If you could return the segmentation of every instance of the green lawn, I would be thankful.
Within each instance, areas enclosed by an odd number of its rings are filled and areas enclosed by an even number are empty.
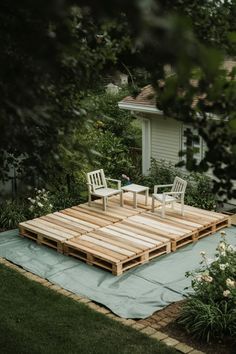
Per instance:
[[[10,353],[19,354],[48,354],[58,354],[62,353],[69,354],[88,354],[92,353],[97,354],[121,354],[123,353],[132,354],[146,353],[173,354],[178,352],[128,327],[122,325],[90,309],[83,304],[78,303],[36,283],[31,281],[15,271],[0,264],[0,352],[6,354]]]

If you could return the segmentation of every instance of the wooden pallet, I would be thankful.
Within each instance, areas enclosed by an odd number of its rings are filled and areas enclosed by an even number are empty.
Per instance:
[[[148,228],[149,232],[154,232],[158,235],[171,240],[171,247],[173,251],[187,244],[194,242],[203,237],[213,233],[221,229],[230,225],[230,218],[223,214],[207,211],[192,207],[186,206],[185,207],[184,217],[180,213],[180,206],[177,204],[177,211],[171,209],[167,211],[165,219],[160,216],[160,211],[153,213],[149,212],[134,216],[128,219],[128,222],[124,221],[124,223],[129,224],[134,227],[138,228],[147,229]]]
[[[197,241],[196,232],[191,231],[183,226],[181,227],[174,225],[172,225],[165,221],[161,218],[156,218],[149,214],[142,214],[142,215],[129,218],[128,223],[124,222],[127,226],[127,224],[138,230],[139,229],[146,230],[146,231],[154,233],[156,236],[164,238],[171,241],[171,250],[174,251],[178,248],[183,246],[189,243]]]
[[[159,256],[170,252],[170,242],[166,240],[162,241],[147,237],[140,234],[136,235],[132,233],[122,231],[116,231],[116,228],[110,227],[102,228],[93,232],[69,240],[64,243],[64,253],[75,257],[86,262],[87,264],[99,266],[112,272],[113,275],[120,275],[125,271],[138,265],[143,264]]]
[[[228,227],[231,225],[231,220],[229,216],[225,214],[212,211],[204,210],[199,208],[188,206],[187,205],[185,209],[186,211],[183,217],[187,220],[192,219],[196,220],[201,226],[198,230],[197,234],[197,238],[199,239],[206,236],[216,232],[223,228]],[[180,210],[180,205],[176,207]]]
[[[55,249],[62,254],[63,251],[63,245],[64,241],[86,233],[100,227],[97,222],[98,218],[95,218],[95,223],[92,223],[90,218],[84,218],[77,215],[76,211],[68,209],[62,211],[49,214],[45,216],[24,222],[20,223],[19,226],[20,236],[29,238],[36,241],[39,244],[43,244]]]
[[[20,236],[32,239],[41,245],[46,245],[57,250],[59,253],[63,253],[63,244],[65,240],[75,237],[76,233],[72,231],[73,232],[67,231],[62,231],[62,229],[49,227],[44,225],[40,221],[39,219],[34,219],[30,221],[19,223],[19,230]]]

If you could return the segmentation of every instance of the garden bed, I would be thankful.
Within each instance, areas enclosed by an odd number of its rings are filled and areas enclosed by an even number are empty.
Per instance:
[[[231,337],[224,338],[224,340],[220,341],[221,340],[208,343],[200,342],[197,340],[193,338],[186,332],[185,332],[181,326],[177,324],[175,320],[172,321],[174,322],[171,322],[162,330],[171,337],[183,342],[192,347],[208,354],[233,354],[235,349],[235,341],[233,344],[233,338]],[[178,316],[178,314],[181,308],[182,307],[176,304],[171,305],[171,306],[174,310],[175,306],[178,310],[176,314],[176,319]]]
[[[195,339],[188,334],[181,326],[176,323],[176,319],[177,319],[184,301],[180,301],[170,305],[166,308],[162,310],[156,312],[151,316],[147,319],[138,321],[138,323],[148,325],[159,330],[164,333],[180,342],[187,344],[190,347],[203,352],[207,354],[231,354],[235,353],[235,344],[232,337],[228,337],[221,341],[216,341],[208,343],[201,342]]]

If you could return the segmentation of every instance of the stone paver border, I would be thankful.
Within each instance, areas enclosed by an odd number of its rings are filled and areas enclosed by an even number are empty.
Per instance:
[[[97,304],[91,300],[85,297],[77,295],[58,286],[41,277],[29,272],[5,259],[0,257],[0,263],[20,273],[27,278],[33,281],[37,282],[46,287],[58,293],[68,297],[75,301],[80,302],[86,304],[90,308],[98,312],[107,316],[112,319],[121,323],[124,325],[129,326],[140,332],[145,334],[151,338],[155,339],[164,343],[169,346],[174,348],[181,353],[190,354],[204,354],[204,352],[197,350],[192,347],[188,346],[188,345],[168,336],[168,335],[157,329],[150,326],[148,322],[144,320],[140,322],[132,319],[127,319],[121,318],[112,313],[109,309]],[[164,318],[163,323],[167,324]]]

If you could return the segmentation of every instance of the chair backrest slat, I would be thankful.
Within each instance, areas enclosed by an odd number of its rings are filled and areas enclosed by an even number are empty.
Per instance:
[[[90,192],[92,189],[94,190],[102,188],[107,188],[107,185],[103,169],[99,169],[101,170],[98,170],[87,173],[87,182],[93,186],[89,186]]]
[[[186,187],[187,186],[187,182],[179,177],[176,176],[174,180],[174,182],[171,190],[172,192],[176,192],[185,193]],[[175,196],[178,197],[178,196],[179,195]]]

